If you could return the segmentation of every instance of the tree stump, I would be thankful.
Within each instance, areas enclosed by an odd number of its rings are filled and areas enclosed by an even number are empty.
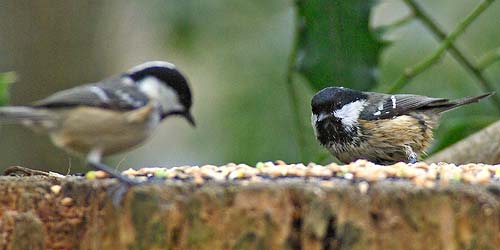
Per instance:
[[[239,169],[224,173],[227,179],[212,180],[203,175],[203,167],[191,172],[183,170],[185,174],[196,177],[198,172],[202,178],[172,178],[129,188],[121,204],[113,204],[111,197],[119,186],[115,180],[109,179],[88,180],[80,177],[26,176],[0,176],[0,249],[103,249],[256,249],[325,250],[370,249],[379,250],[403,249],[408,250],[457,249],[500,250],[500,182],[494,177],[498,167],[488,166],[492,179],[485,184],[472,184],[462,181],[443,183],[446,174],[440,172],[433,185],[419,185],[414,178],[407,178],[408,173],[382,176],[375,179],[362,175],[378,166],[365,166],[355,171],[349,167],[342,170],[343,166],[307,167],[303,166],[296,170],[292,167],[275,166],[282,173],[267,176],[262,168],[253,169],[254,176],[261,176],[260,182],[241,174],[230,175]],[[390,174],[391,168],[382,168]],[[321,172],[314,174],[313,168]]]

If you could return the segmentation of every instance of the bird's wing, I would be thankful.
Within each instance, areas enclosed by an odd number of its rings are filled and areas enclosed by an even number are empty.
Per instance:
[[[412,111],[430,109],[446,109],[456,104],[447,99],[441,98],[437,98],[415,95],[408,95],[404,94],[390,95],[373,94],[369,99],[370,100],[363,111],[360,115],[360,119],[371,120],[386,119],[401,115],[405,115]]]
[[[115,110],[132,110],[143,106],[147,104],[148,100],[147,96],[138,91],[135,86],[120,84],[118,79],[111,79],[99,84],[89,84],[65,90],[58,92],[32,104],[33,107],[58,108],[77,106],[86,106],[97,107]]]

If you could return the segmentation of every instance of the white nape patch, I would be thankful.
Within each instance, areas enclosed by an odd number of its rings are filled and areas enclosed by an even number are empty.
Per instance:
[[[169,62],[161,61],[150,61],[136,66],[127,71],[130,72],[137,72],[143,70],[147,68],[156,67],[163,67],[171,69],[175,69],[176,68],[175,65]]]
[[[147,95],[150,99],[155,100],[162,106],[163,112],[176,111],[181,111],[185,108],[182,105],[179,100],[178,95],[174,89],[164,84],[155,77],[147,77],[142,80],[138,82],[139,87],[140,91]]]
[[[318,116],[317,115],[313,113],[311,116],[311,123],[313,128],[314,134],[317,138],[318,135],[316,125],[318,118]]]
[[[392,108],[395,109],[396,107],[396,97],[394,95],[390,95],[392,96],[390,97],[392,102]]]
[[[358,100],[345,105],[340,109],[337,110],[333,112],[333,115],[338,118],[342,120],[340,121],[345,125],[347,129],[352,129],[358,122],[359,115],[363,108],[366,103],[366,101],[362,100]]]
[[[100,99],[104,101],[104,102],[108,102],[109,101],[109,97],[107,95],[104,90],[103,91],[100,87],[94,86],[90,86],[89,88],[91,92],[92,92],[98,96],[99,98]]]
[[[131,86],[135,85],[135,83],[133,79],[128,76],[124,76],[126,77],[122,77],[122,83],[127,86]]]

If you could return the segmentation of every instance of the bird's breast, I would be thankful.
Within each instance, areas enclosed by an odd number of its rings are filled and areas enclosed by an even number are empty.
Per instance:
[[[343,125],[341,121],[334,119],[327,119],[322,121],[315,124],[317,138],[322,145],[326,147],[331,151],[338,152],[345,151],[349,147],[359,145],[359,141],[358,130],[357,126],[347,128]]]
[[[68,151],[83,154],[85,154],[97,148],[103,151],[103,155],[113,154],[127,150],[141,143],[148,138],[152,131],[159,122],[159,118],[149,105],[139,109],[127,112],[122,112],[110,110],[106,110],[90,107],[80,107],[67,112],[63,116],[61,124],[59,128],[51,133],[51,138],[56,145]]]

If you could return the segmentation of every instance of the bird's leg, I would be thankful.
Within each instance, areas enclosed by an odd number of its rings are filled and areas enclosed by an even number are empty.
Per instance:
[[[408,163],[413,164],[417,162],[417,155],[410,146],[405,146],[406,151],[408,158]]]
[[[119,206],[123,199],[125,194],[130,186],[141,184],[141,182],[132,179],[115,172],[112,168],[101,162],[101,151],[95,150],[89,153],[86,160],[88,164],[92,167],[97,170],[101,170],[109,174],[113,177],[119,179],[119,185],[115,188],[109,191],[112,201],[115,206]]]
[[[122,183],[130,185],[136,185],[140,183],[140,182],[127,177],[115,172],[111,167],[106,165],[101,162],[101,156],[102,156],[101,152],[97,150],[92,150],[88,155],[86,159],[88,164],[95,169],[103,171],[107,173],[113,177],[117,179]]]

